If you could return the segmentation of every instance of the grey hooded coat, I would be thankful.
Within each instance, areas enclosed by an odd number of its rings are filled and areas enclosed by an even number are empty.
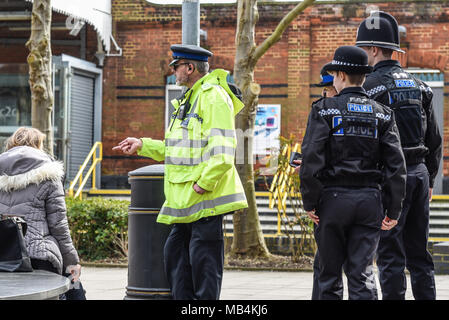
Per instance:
[[[28,225],[28,229],[25,240],[30,258],[50,261],[60,274],[70,265],[75,265],[79,263],[79,258],[76,250],[73,245],[69,230],[66,212],[65,196],[62,181],[64,171],[62,163],[53,160],[45,153],[37,149],[25,146],[18,146],[0,154],[0,214],[12,214],[22,216]]]

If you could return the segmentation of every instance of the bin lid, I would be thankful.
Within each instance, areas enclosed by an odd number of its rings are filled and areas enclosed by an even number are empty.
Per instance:
[[[164,174],[164,165],[162,164],[157,164],[155,165],[151,165],[140,168],[137,169],[129,172],[128,175],[129,177],[134,176],[145,176],[150,175],[159,176],[163,176]]]

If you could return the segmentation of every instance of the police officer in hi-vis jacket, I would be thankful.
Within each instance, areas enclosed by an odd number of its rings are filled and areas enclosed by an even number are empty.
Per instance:
[[[407,181],[406,194],[401,215],[397,227],[392,230],[382,232],[378,250],[377,263],[383,299],[405,299],[406,285],[405,267],[409,270],[413,294],[416,299],[432,300],[436,298],[433,260],[427,249],[429,227],[429,203],[435,178],[437,174],[442,154],[442,141],[432,104],[433,93],[430,87],[404,70],[398,61],[391,59],[393,51],[403,52],[400,48],[398,25],[394,17],[385,12],[375,11],[360,24],[355,45],[365,50],[369,58],[369,64],[374,67],[374,72],[368,75],[363,87],[371,98],[390,107],[394,113],[400,136],[407,167]],[[385,202],[392,201],[387,196]]]
[[[377,300],[377,292],[373,270],[373,259],[379,239],[381,228],[386,230],[394,227],[401,210],[401,205],[405,192],[405,162],[393,113],[390,109],[370,99],[362,87],[365,77],[372,69],[368,64],[367,54],[362,49],[352,46],[342,46],[335,51],[333,60],[323,68],[334,77],[333,84],[339,94],[330,98],[323,98],[313,103],[301,149],[303,156],[300,171],[301,190],[304,209],[316,225],[315,236],[319,253],[319,299],[343,299],[342,275],[343,263],[348,281],[349,299]],[[392,198],[384,212],[380,187],[382,183],[384,192]]]
[[[164,259],[167,278],[174,299],[190,300],[199,299],[215,300],[219,298],[222,280],[224,259],[224,250],[222,220],[223,215],[247,207],[247,203],[243,187],[234,164],[237,141],[235,127],[235,116],[244,106],[226,82],[227,72],[219,68],[209,73],[208,57],[213,53],[200,47],[192,45],[171,45],[174,60],[170,64],[174,71],[177,84],[188,87],[188,91],[180,98],[172,101],[175,109],[163,141],[146,138],[127,138],[114,148],[128,154],[137,153],[165,163],[164,190],[166,200],[157,218],[158,222],[173,226],[164,248]]]

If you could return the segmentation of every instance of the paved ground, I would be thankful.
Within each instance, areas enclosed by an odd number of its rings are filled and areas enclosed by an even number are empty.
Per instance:
[[[250,271],[241,271],[225,270],[224,274],[221,300],[310,300],[312,288],[312,272],[284,272]],[[83,267],[81,279],[87,292],[86,295],[88,300],[123,300],[126,292],[127,280],[127,268],[103,268]],[[449,275],[436,275],[437,297],[438,300],[449,300]],[[408,289],[406,298],[413,301],[413,297],[410,289]],[[408,288],[410,288],[410,281],[408,276]],[[345,291],[344,298],[347,299],[347,292]],[[379,289],[379,296],[381,299],[381,294]]]

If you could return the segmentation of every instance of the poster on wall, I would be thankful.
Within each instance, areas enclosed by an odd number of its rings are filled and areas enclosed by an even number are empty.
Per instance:
[[[271,150],[280,148],[280,143],[279,139],[281,131],[281,105],[277,104],[260,104],[257,109],[257,113],[255,121],[253,154],[258,155],[267,155],[271,153]]]

